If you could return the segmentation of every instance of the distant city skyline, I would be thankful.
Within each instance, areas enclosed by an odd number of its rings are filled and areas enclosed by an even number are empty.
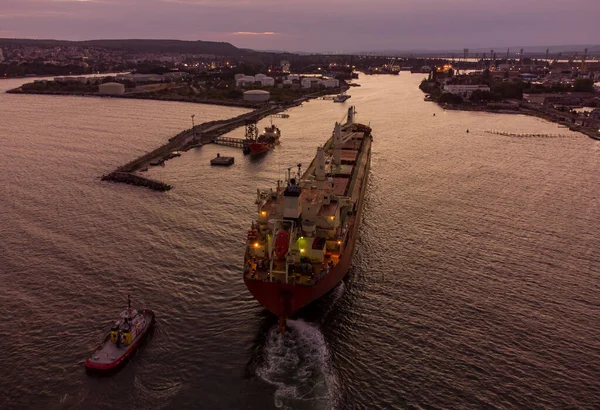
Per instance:
[[[600,8],[596,0],[549,0],[542,2],[520,1],[430,0],[425,2],[417,0],[312,0],[279,2],[274,0],[3,0],[0,15],[0,37],[58,39],[71,40],[141,38],[222,41],[243,48],[297,52],[346,52],[419,49],[440,50],[469,48],[502,47],[513,45],[532,46],[582,44],[600,44],[600,32],[597,27]]]

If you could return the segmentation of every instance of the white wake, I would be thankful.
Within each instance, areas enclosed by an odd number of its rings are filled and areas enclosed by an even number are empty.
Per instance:
[[[338,380],[330,366],[330,355],[324,338],[318,327],[302,320],[288,320],[288,330],[282,335],[275,325],[269,330],[263,354],[264,362],[256,371],[257,375],[266,382],[276,387],[274,400],[277,408],[314,408],[331,409],[335,408],[338,396]]]

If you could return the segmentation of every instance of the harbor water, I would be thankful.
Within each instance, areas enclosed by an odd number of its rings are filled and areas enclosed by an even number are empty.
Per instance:
[[[600,176],[600,143],[535,117],[445,110],[424,100],[418,85],[423,75],[402,72],[399,76],[362,76],[344,104],[318,99],[289,110],[289,119],[273,119],[282,131],[281,145],[260,159],[252,160],[234,148],[212,145],[193,150],[148,171],[148,176],[174,186],[167,193],[101,181],[100,176],[152,149],[192,123],[233,117],[247,110],[185,103],[99,98],[4,94],[25,80],[0,80],[0,290],[1,408],[94,409],[130,408],[273,409],[368,409],[598,408],[600,401]],[[355,257],[346,280],[322,299],[304,309],[283,336],[276,331],[276,318],[261,308],[246,289],[241,278],[246,232],[256,214],[255,189],[273,187],[288,167],[309,163],[351,104],[356,106],[358,120],[372,125],[374,138],[371,174]],[[107,378],[86,375],[83,364],[125,305],[129,293],[136,305],[155,310],[158,326],[145,345],[121,371]],[[209,161],[217,155],[236,157],[232,168],[211,168]],[[492,134],[488,130],[512,134],[561,134],[563,138],[531,138]],[[240,128],[228,136],[242,137]]]

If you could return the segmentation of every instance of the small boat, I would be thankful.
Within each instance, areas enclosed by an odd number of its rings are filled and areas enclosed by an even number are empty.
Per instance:
[[[352,97],[351,96],[345,93],[345,92],[340,94],[339,94],[334,97],[333,100],[335,102],[343,103],[344,102],[348,99]]]
[[[128,308],[121,313],[119,319],[113,324],[109,332],[102,343],[96,349],[91,356],[85,363],[86,370],[91,371],[107,372],[115,369],[121,365],[128,357],[132,355],[141,344],[149,332],[153,328],[155,321],[155,317],[153,312],[147,309],[143,309],[139,311],[131,308],[131,300],[128,294]]]

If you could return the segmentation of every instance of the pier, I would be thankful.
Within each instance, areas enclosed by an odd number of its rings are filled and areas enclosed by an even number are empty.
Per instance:
[[[217,138],[213,140],[213,143],[220,145],[229,146],[239,148],[244,148],[247,144],[246,139],[241,138],[223,137],[217,137]]]
[[[165,191],[171,189],[171,185],[142,176],[138,172],[146,170],[149,166],[162,165],[168,160],[176,156],[172,153],[179,151],[184,151],[210,143],[240,147],[243,148],[244,140],[242,139],[225,137],[219,138],[224,134],[244,125],[249,121],[257,122],[261,119],[270,115],[289,116],[288,114],[279,114],[285,109],[277,106],[261,108],[226,120],[212,121],[201,124],[184,131],[173,137],[165,144],[118,168],[114,171],[102,177],[102,180],[125,183],[149,188],[154,190]]]

